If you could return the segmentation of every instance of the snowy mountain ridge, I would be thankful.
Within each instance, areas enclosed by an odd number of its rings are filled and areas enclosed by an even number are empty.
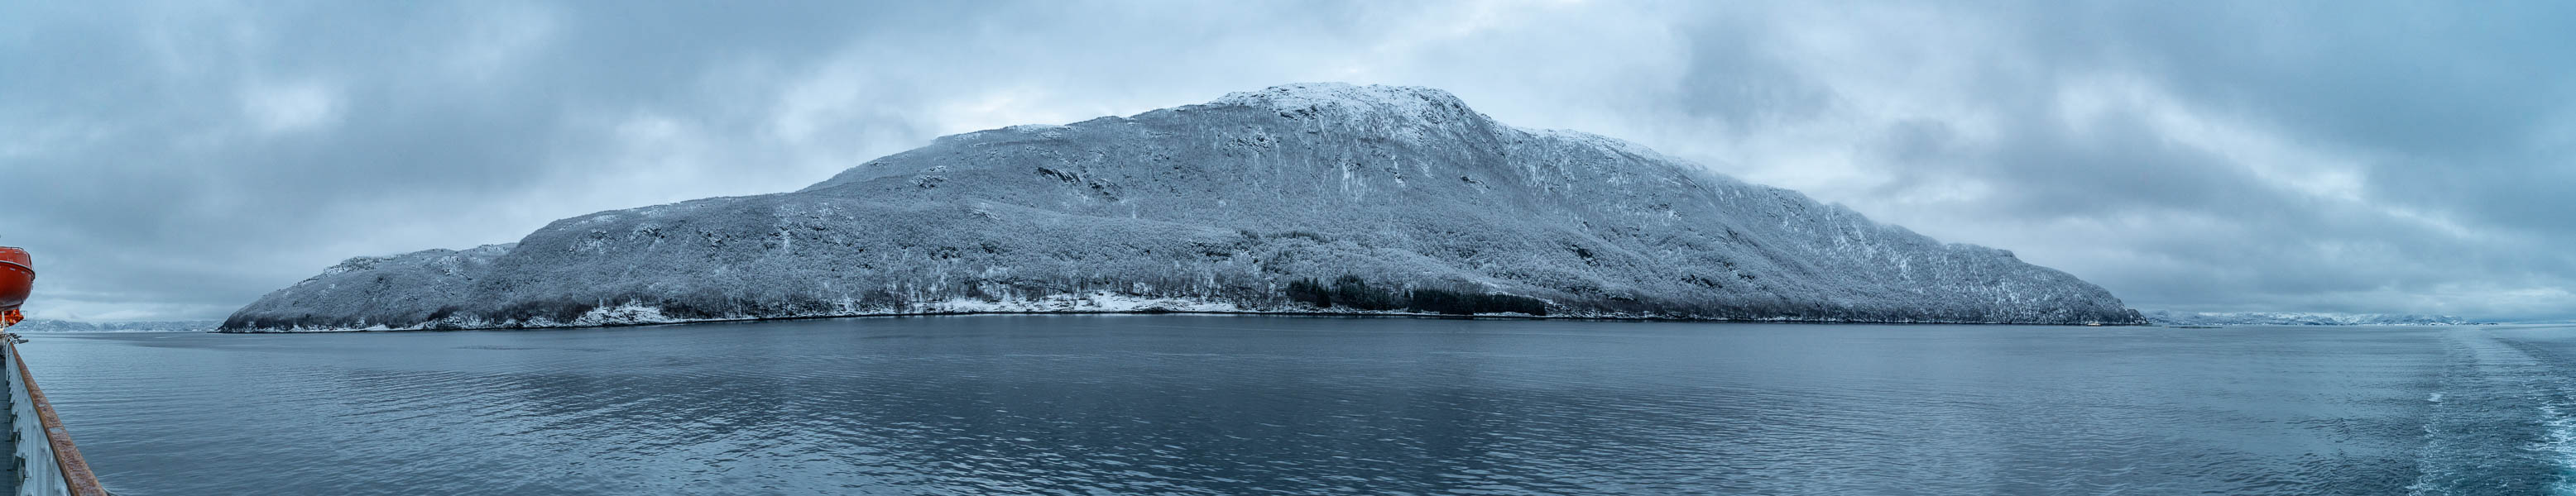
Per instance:
[[[8,332],[173,332],[188,331],[201,332],[214,330],[220,326],[220,321],[140,321],[118,322],[91,322],[43,319],[30,319],[9,327]]]
[[[707,199],[590,214],[557,221],[512,244],[353,259],[247,305],[224,323],[228,331],[588,326],[740,319],[941,313],[1170,311],[1382,313],[1637,318],[1900,322],[2143,323],[2108,292],[2061,272],[2023,263],[2006,251],[1934,240],[1786,190],[1742,183],[1627,142],[1590,134],[1503,126],[1436,89],[1317,83],[1230,94],[1215,101],[1062,125],[1023,125],[942,137],[928,146],[872,160],[793,193]]]
[[[1463,101],[1444,91],[1420,87],[1365,85],[1329,83],[1299,83],[1276,86],[1262,90],[1229,93],[1205,105],[1212,106],[1241,106],[1263,108],[1284,113],[1328,113],[1347,117],[1381,115],[1438,121],[1445,117],[1468,118],[1490,121],[1488,117],[1470,110]]]

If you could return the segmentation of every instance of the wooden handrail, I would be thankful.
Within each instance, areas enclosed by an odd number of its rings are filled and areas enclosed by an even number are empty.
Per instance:
[[[32,408],[36,412],[57,465],[65,482],[67,493],[72,496],[109,496],[90,469],[45,396],[32,378],[23,358],[15,347],[15,336],[0,336],[0,348],[5,348],[8,360],[16,365],[16,372],[25,386]]]

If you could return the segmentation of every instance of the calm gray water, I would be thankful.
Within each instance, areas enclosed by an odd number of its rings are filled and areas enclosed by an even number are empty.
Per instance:
[[[2567,494],[2576,328],[2126,328],[1718,324],[1168,316],[998,316],[858,319],[593,330],[312,335],[40,334],[22,348],[94,466],[119,495],[304,494],[2109,494]]]

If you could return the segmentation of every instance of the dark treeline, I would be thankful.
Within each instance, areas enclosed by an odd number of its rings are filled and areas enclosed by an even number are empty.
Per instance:
[[[1515,295],[1458,291],[1429,288],[1405,290],[1396,287],[1372,286],[1359,276],[1345,275],[1328,284],[1312,278],[1291,281],[1284,290],[1284,296],[1291,300],[1312,304],[1319,308],[1341,307],[1371,311],[1402,310],[1457,315],[1515,312],[1532,315],[1547,315],[1547,306],[1543,300]]]

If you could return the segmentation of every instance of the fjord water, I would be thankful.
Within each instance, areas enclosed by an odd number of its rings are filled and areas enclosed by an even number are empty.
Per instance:
[[[38,334],[22,349],[101,477],[120,495],[283,494],[1686,494],[2520,494],[2568,492],[2575,329],[2546,327],[2222,328],[1728,324],[1247,317],[1158,315],[883,318],[578,330],[298,335]]]

